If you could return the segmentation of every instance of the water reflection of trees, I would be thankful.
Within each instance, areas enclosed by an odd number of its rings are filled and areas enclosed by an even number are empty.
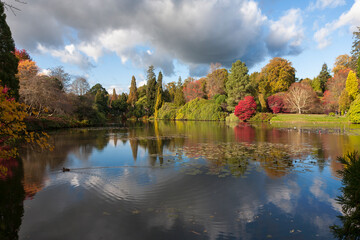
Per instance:
[[[7,175],[7,177],[0,179],[0,191],[1,195],[0,200],[0,239],[9,240],[18,239],[18,231],[19,231],[24,210],[23,203],[25,196],[24,189],[22,184],[23,176],[23,168],[20,159],[11,159],[7,161],[11,161],[14,162],[10,168],[11,174]]]

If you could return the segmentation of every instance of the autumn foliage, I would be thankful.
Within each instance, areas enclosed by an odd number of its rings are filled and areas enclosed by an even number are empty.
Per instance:
[[[203,98],[205,95],[205,82],[203,79],[201,79],[187,83],[185,87],[184,86],[183,91],[186,101],[187,102],[188,102],[196,98]]]
[[[273,95],[267,98],[267,102],[269,107],[274,114],[276,114],[282,112],[283,112],[284,108],[284,101],[282,96],[278,94],[274,95]]]
[[[235,112],[234,113],[240,120],[245,121],[251,118],[256,112],[256,103],[253,96],[247,96],[242,100],[240,100],[238,104],[235,108]]]

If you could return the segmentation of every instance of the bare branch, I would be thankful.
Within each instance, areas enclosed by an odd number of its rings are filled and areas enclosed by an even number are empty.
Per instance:
[[[10,10],[16,17],[16,11],[21,11],[21,9],[10,3],[9,3],[10,1],[8,0],[7,2],[5,1],[0,0],[1,3],[3,3],[6,10],[8,11]],[[18,0],[13,0],[14,2],[22,4],[26,4],[28,3]]]

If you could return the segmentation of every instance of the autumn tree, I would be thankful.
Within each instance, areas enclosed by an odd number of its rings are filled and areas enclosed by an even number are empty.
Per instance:
[[[328,90],[326,90],[322,99],[322,104],[323,102],[324,109],[326,113],[333,112],[337,111],[339,108],[339,97],[336,96],[336,93]]]
[[[218,68],[218,66],[213,64],[210,66],[211,72],[206,76],[207,84],[206,86],[207,88],[208,97],[211,98],[215,95],[218,94],[222,95],[226,93],[226,83],[228,79],[228,72],[226,69],[222,68]]]
[[[267,98],[267,102],[269,107],[274,114],[276,114],[282,112],[284,108],[284,100],[282,95],[280,94],[277,94],[270,96]]]
[[[20,50],[16,48],[15,49],[15,55],[17,58],[19,62],[26,60],[32,60],[29,54],[28,53],[25,49]]]
[[[132,76],[132,78],[130,88],[129,94],[128,98],[127,103],[133,107],[134,107],[135,104],[138,99],[138,95],[137,91],[136,80],[134,76]]]
[[[184,94],[183,91],[183,86],[182,82],[181,77],[179,77],[174,98],[174,103],[176,106],[180,106],[184,105],[186,101],[185,100]]]
[[[352,57],[351,57],[347,54],[342,54],[344,55],[340,55],[336,58],[333,69],[332,70],[333,73],[336,74],[341,70],[345,70],[351,67]]]
[[[86,79],[87,78],[81,77],[77,77],[72,83],[70,88],[71,92],[77,95],[82,96],[88,92],[90,88],[90,86]]]
[[[196,98],[205,98],[206,94],[205,90],[206,88],[206,83],[205,79],[201,79],[197,80],[193,80],[187,83],[183,89],[184,96],[187,102],[188,102]]]
[[[354,100],[358,94],[359,92],[359,83],[356,77],[356,74],[352,71],[350,71],[347,77],[346,84],[346,90],[348,93],[351,99]]]
[[[20,61],[18,65],[18,71],[17,75],[16,75],[19,80],[20,84],[20,88],[21,86],[21,82],[25,81],[35,76],[39,73],[39,69],[35,62],[30,60],[22,60],[24,61]]]
[[[276,58],[271,59],[269,63],[261,70],[261,81],[259,85],[259,91],[265,95],[272,94],[270,95],[280,92],[287,91],[291,84],[295,82],[295,70],[292,66],[291,62],[285,59],[278,57],[274,57]]]
[[[15,51],[15,46],[10,29],[6,21],[6,15],[4,12],[4,3],[0,1],[0,60],[0,78],[2,86],[6,86],[10,89],[9,94],[13,96],[17,99],[19,98],[19,82],[16,76],[17,72],[18,64],[18,58],[14,55]]]
[[[338,101],[339,106],[339,110],[342,114],[349,110],[350,105],[351,103],[351,99],[347,91],[345,90],[347,89],[344,89],[341,94]]]
[[[154,68],[152,65],[148,67],[147,74],[147,86],[146,91],[147,105],[146,107],[149,115],[151,115],[154,113],[154,109],[156,98],[156,84],[157,86],[156,80],[156,76],[154,72]]]
[[[234,113],[240,120],[245,121],[251,118],[256,112],[256,103],[253,96],[246,96],[242,101],[241,99],[235,109]]]
[[[351,103],[348,114],[347,115],[352,123],[359,124],[360,124],[360,94],[358,95],[357,95],[356,99]]]
[[[329,78],[330,80],[331,76],[330,74],[326,63],[325,62],[322,66],[322,69],[317,78],[318,78],[320,85],[321,91],[324,92],[326,87],[326,84]]]
[[[226,85],[226,92],[228,96],[227,100],[228,108],[229,111],[234,111],[235,107],[239,101],[240,100],[245,97],[246,94],[251,92],[251,86],[248,73],[248,69],[246,65],[242,62],[239,60],[232,64]]]
[[[316,94],[310,85],[306,84],[298,83],[293,83],[290,87],[285,97],[285,107],[291,111],[297,112],[297,113],[301,114],[305,112],[309,112],[314,108],[316,107],[317,99]]]

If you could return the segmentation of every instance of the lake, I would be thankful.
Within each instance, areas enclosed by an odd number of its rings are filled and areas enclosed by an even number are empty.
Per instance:
[[[29,147],[21,150],[21,161],[9,163],[11,171],[4,173],[0,179],[1,239],[134,239],[334,239],[328,226],[341,223],[336,216],[341,215],[341,206],[334,200],[340,193],[341,182],[337,171],[343,168],[336,158],[351,150],[360,149],[360,137],[358,129],[349,125],[323,126],[297,126],[284,124],[276,126],[268,124],[230,124],[215,122],[127,122],[122,125],[105,128],[73,129],[51,132],[51,142],[56,148],[51,152],[43,152]],[[61,171],[63,167],[71,169],[66,172]]]

